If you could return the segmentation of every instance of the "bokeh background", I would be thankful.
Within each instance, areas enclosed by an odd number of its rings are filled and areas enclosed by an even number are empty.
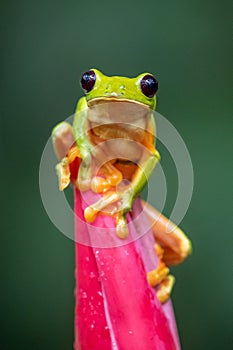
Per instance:
[[[193,241],[193,255],[182,265],[173,269],[177,281],[173,294],[173,299],[183,350],[231,349],[233,317],[232,298],[233,294],[232,255],[233,246],[231,202],[232,140],[232,123],[230,98],[232,62],[230,35],[231,1],[225,0],[129,1],[107,1],[14,0],[2,1],[0,6],[2,34],[1,47],[1,208],[0,265],[1,270],[0,303],[0,350],[67,350],[73,347],[74,267],[74,249],[73,242],[60,233],[50,221],[41,202],[38,180],[40,159],[45,144],[54,125],[73,112],[77,100],[82,94],[79,84],[79,79],[82,72],[96,66],[106,74],[134,76],[144,71],[150,71],[156,75],[160,83],[157,110],[171,121],[184,139],[191,155],[194,168],[195,184],[192,202],[181,226]],[[168,193],[164,213],[169,216],[177,194],[177,177],[174,165],[161,144],[162,165],[167,177]]]

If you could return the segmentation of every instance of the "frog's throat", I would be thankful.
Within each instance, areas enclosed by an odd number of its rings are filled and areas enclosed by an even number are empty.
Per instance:
[[[139,106],[143,107],[148,110],[152,110],[151,109],[148,105],[145,104],[132,99],[126,99],[122,97],[118,96],[119,97],[100,97],[94,98],[90,100],[87,102],[88,106],[93,106],[98,104],[115,102],[119,103],[124,102],[131,103],[135,105],[139,105]]]

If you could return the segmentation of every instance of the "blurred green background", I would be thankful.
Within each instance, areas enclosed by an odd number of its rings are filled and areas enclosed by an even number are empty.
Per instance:
[[[41,202],[38,180],[40,157],[53,125],[73,113],[77,99],[82,95],[78,80],[82,72],[92,67],[96,67],[109,75],[119,75],[134,76],[144,71],[150,71],[156,75],[160,83],[157,110],[171,121],[183,138],[190,152],[194,167],[195,185],[192,202],[181,226],[189,235],[193,242],[193,255],[182,265],[173,270],[177,281],[173,294],[173,299],[183,350],[229,349],[232,338],[233,309],[231,300],[233,296],[231,186],[232,157],[230,151],[233,127],[230,102],[232,61],[230,35],[231,2],[227,0],[219,1],[213,0],[143,1],[54,1],[15,0],[1,2],[1,25],[3,35],[1,41],[1,144],[1,246],[0,350],[7,350],[67,350],[73,347],[73,329],[74,251],[73,242],[60,233],[50,221]],[[177,191],[177,180],[172,162],[161,145],[162,163],[168,182],[168,196],[164,212],[169,215],[174,204]]]

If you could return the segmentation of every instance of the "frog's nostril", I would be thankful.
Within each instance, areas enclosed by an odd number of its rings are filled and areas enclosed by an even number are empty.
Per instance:
[[[125,92],[125,85],[121,84],[123,85],[120,85],[119,89],[120,87],[120,95],[123,96],[124,96]]]
[[[115,89],[111,84],[107,84],[105,87],[105,90],[104,95],[110,97],[116,97],[116,98],[120,96],[123,96],[125,93],[125,85],[122,84],[117,86]]]
[[[111,91],[111,85],[109,84],[108,83],[105,87],[105,93],[104,93],[107,97],[109,95],[109,91]]]

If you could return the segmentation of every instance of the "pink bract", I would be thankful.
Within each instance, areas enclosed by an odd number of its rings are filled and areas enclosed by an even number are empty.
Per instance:
[[[147,271],[154,269],[157,263],[157,258],[154,252],[154,239],[138,197],[134,202],[132,212],[127,214],[127,219],[129,230],[129,239],[125,241],[117,237],[115,230],[115,222],[111,216],[99,215],[91,225],[86,223],[83,214],[87,203],[79,191],[75,188],[75,227],[76,249],[76,287],[75,294],[76,298],[75,319],[75,350],[130,350],[179,350],[180,346],[172,306],[170,301],[163,305],[158,300],[154,289],[149,286],[146,276]],[[87,194],[88,204],[96,202],[96,195],[90,191]]]

